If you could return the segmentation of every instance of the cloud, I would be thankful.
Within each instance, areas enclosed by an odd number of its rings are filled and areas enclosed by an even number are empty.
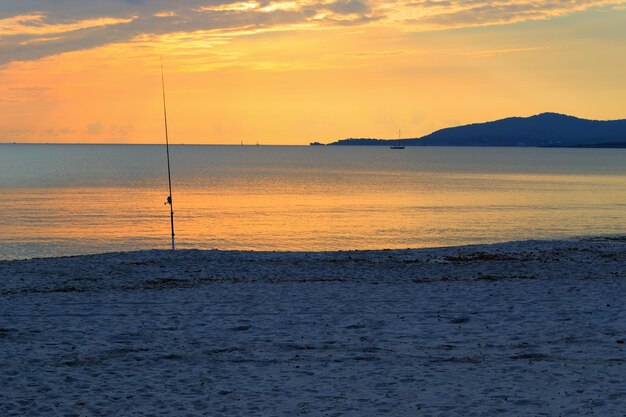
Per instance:
[[[130,42],[152,36],[210,31],[215,36],[237,32],[250,34],[300,25],[314,26],[355,24],[370,20],[369,9],[363,0],[247,1],[223,1],[207,7],[207,1],[195,0],[185,0],[174,2],[156,0],[149,2],[137,1],[105,0],[92,1],[60,0],[53,2],[44,2],[40,0],[20,0],[21,7],[13,6],[13,15],[5,16],[8,12],[4,9],[0,17],[0,65],[13,61],[26,61],[66,52],[87,49],[115,43]],[[324,18],[313,19],[321,11],[325,11]]]
[[[176,13],[172,11],[160,11],[156,13],[155,12],[153,16],[158,17],[171,17],[176,16]]]
[[[51,92],[51,88],[43,87],[8,87],[0,90],[0,104],[15,104],[20,103],[41,102],[50,101],[49,94]]]
[[[99,136],[106,135],[110,137],[124,137],[128,136],[133,133],[135,129],[133,124],[126,124],[122,125],[114,124],[106,125],[99,121],[94,121],[96,122],[91,123],[86,126],[85,133],[91,136]]]
[[[65,23],[47,24],[42,13],[19,16],[0,20],[0,35],[39,35],[60,34],[88,28],[105,26],[131,22],[134,18],[123,19],[103,17]]]
[[[102,134],[104,130],[104,125],[100,122],[94,122],[87,125],[86,132],[89,135],[98,135]]]
[[[0,141],[12,141],[16,139],[23,139],[30,136],[34,135],[34,130],[30,129],[22,129],[4,128],[0,128]]]
[[[462,55],[478,57],[489,57],[504,54],[518,53],[539,51],[547,48],[543,47],[523,47],[521,48],[511,48],[493,49],[483,50],[464,52]]]
[[[515,23],[530,20],[540,20],[568,14],[573,12],[586,10],[594,7],[624,4],[624,0],[481,0],[423,0],[404,3],[411,12],[399,18],[412,26],[436,29],[441,29]]]
[[[128,136],[134,132],[134,126],[131,124],[121,125],[113,124],[111,125],[110,125],[108,130],[109,134],[113,137],[124,137]]]
[[[65,127],[58,129],[54,129],[50,128],[45,131],[45,135],[55,137],[69,135],[75,133],[75,130],[74,130],[70,128]]]
[[[156,39],[160,36],[200,33],[204,36],[219,38],[222,42],[232,40],[233,36],[280,30],[307,30],[332,26],[362,25],[374,22],[402,27],[408,30],[427,30],[499,24],[548,18],[603,5],[625,5],[626,1],[610,0],[345,0],[179,0],[175,2],[167,0],[19,0],[3,5],[0,15],[0,65],[15,61],[26,61],[66,52],[93,48],[110,44],[143,41],[148,38]]]
[[[328,9],[334,12],[342,14],[362,14],[370,12],[370,6],[366,2],[359,0],[340,0],[332,3],[328,5]]]

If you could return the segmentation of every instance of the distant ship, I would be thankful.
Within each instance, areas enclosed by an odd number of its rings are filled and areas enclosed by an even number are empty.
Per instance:
[[[310,144],[308,145],[313,146],[323,146],[323,144],[319,142],[315,141],[316,142],[310,142]]]
[[[401,135],[401,131],[399,129],[398,136],[398,141],[396,145],[394,145],[390,146],[390,149],[405,149],[405,146],[401,144],[400,139]]]

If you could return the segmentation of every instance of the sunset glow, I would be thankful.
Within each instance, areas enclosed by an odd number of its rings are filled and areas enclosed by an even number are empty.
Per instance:
[[[626,1],[591,0],[413,1],[314,0],[296,1],[222,1],[188,0],[179,2],[102,0],[78,6],[71,0],[48,2],[24,0],[0,9],[0,142],[158,143],[163,139],[159,63],[161,56],[165,65],[171,135],[173,143],[219,143],[306,144],[312,140],[329,141],[346,137],[394,137],[399,128],[405,137],[416,137],[446,126],[554,111],[594,119],[625,118],[626,88],[622,69],[626,67]]]

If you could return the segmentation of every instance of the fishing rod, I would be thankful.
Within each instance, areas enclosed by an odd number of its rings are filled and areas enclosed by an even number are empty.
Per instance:
[[[166,202],[170,207],[171,233],[171,244],[172,250],[175,250],[175,243],[174,220],[174,215],[172,197],[172,187],[171,176],[170,161],[169,148],[168,125],[167,121],[166,98],[165,93],[164,72],[162,58],[161,59],[162,90],[163,96],[163,109],[164,113],[165,135],[166,148],[167,162],[168,182],[169,186],[169,194]]]

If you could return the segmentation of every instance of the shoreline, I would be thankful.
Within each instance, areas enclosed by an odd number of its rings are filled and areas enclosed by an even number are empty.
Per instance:
[[[152,282],[151,276],[161,280],[164,287],[186,287],[206,285],[218,282],[240,283],[245,282],[384,282],[388,283],[485,280],[491,275],[493,279],[519,279],[578,278],[592,274],[603,277],[626,276],[625,261],[626,236],[610,235],[556,240],[529,240],[500,243],[428,248],[309,252],[305,251],[257,251],[181,249],[174,251],[163,249],[15,260],[0,260],[0,290],[0,294],[13,294],[23,291],[59,291],[64,288],[70,291],[88,291],[98,289],[129,288],[142,289],[143,281]],[[46,282],[41,288],[37,289],[37,282]],[[621,271],[610,271],[613,266]]]
[[[330,252],[143,251],[0,262],[0,414],[8,416],[33,415],[241,416],[246,415],[294,416],[456,416],[583,415],[622,416],[626,407],[624,374],[626,370],[626,237],[611,236],[553,241],[531,241],[430,249]]]
[[[15,262],[26,262],[40,260],[67,259],[86,257],[118,256],[125,254],[135,254],[140,256],[152,253],[170,254],[175,253],[196,253],[251,254],[279,254],[287,255],[361,253],[397,252],[444,251],[455,249],[461,250],[466,249],[492,248],[498,250],[517,249],[517,247],[537,244],[542,247],[552,244],[560,245],[575,242],[626,242],[626,234],[620,233],[615,234],[585,235],[557,238],[549,237],[543,238],[539,237],[519,240],[498,241],[490,243],[475,243],[420,247],[392,248],[311,250],[229,249],[212,248],[208,249],[188,248],[177,248],[174,252],[170,249],[160,249],[156,248],[144,249],[99,252],[75,254],[43,256],[35,256],[28,258],[0,258],[0,264]]]

